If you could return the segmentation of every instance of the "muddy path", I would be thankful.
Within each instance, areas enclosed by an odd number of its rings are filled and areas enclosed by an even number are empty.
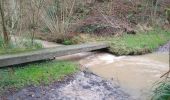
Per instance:
[[[122,91],[120,87],[116,84],[114,84],[111,82],[104,80],[100,77],[94,74],[89,72],[83,71],[84,72],[79,72],[76,74],[72,76],[67,78],[63,81],[54,83],[48,86],[43,86],[37,87],[31,86],[11,95],[9,95],[3,99],[7,100],[133,100],[128,94]]]

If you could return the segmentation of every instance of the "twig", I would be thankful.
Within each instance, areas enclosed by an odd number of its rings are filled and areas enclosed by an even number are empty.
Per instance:
[[[168,78],[170,74],[170,69],[169,71],[162,75],[161,78],[165,77],[165,75],[167,79]]]

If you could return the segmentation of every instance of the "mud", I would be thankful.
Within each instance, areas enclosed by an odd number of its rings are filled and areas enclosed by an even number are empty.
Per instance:
[[[61,82],[58,82],[48,86],[41,86],[37,87],[31,86],[11,95],[8,95],[2,99],[11,100],[133,100],[127,93],[123,92],[119,86],[115,83],[104,80],[100,77],[92,73],[85,71],[84,72],[80,72],[71,77],[68,78]]]

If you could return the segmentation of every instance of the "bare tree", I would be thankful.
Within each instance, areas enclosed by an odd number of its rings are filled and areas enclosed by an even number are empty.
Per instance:
[[[35,33],[38,26],[37,27],[39,16],[40,18],[40,10],[43,6],[44,0],[30,0],[30,8],[32,9],[30,9],[32,13],[31,20],[30,18],[31,24],[32,24],[30,28],[31,30],[31,38],[32,44],[33,46],[35,35]]]
[[[68,35],[67,32],[68,34],[69,29],[73,23],[71,20],[73,14],[76,1],[77,0],[55,0],[57,1],[56,4],[54,3],[53,4],[48,6],[44,6],[42,17],[43,20],[45,24],[49,29],[53,36],[57,37],[61,39],[66,39]],[[60,2],[59,4],[58,2],[59,2]],[[57,2],[58,4],[57,6]]]
[[[10,41],[9,37],[9,33],[8,35],[7,29],[5,23],[4,10],[4,0],[0,0],[0,11],[2,24],[2,28],[3,34],[5,45],[8,45],[9,43],[9,39]]]

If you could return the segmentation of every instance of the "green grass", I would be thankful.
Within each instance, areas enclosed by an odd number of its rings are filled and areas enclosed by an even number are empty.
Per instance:
[[[160,82],[158,85],[158,86],[154,91],[153,95],[152,100],[170,100],[170,80],[169,79],[163,82]]]
[[[69,62],[64,62],[50,61],[52,62],[36,63],[23,66],[17,66],[13,68],[8,68],[0,69],[0,94],[3,92],[8,90],[9,89],[19,89],[23,87],[30,86],[28,85],[33,85],[35,86],[43,84],[44,85],[49,84],[58,80],[59,80],[65,76],[75,73],[78,69],[77,65],[73,63]]]
[[[151,31],[140,33],[138,33],[135,35],[126,34],[122,36],[117,37],[113,36],[107,37],[91,36],[87,35],[87,37],[85,36],[77,36],[72,39],[73,43],[91,42],[94,41],[104,41],[110,44],[110,46],[109,51],[114,54],[117,55],[138,55],[147,53],[152,52],[158,48],[159,48],[159,46],[163,45],[169,41],[170,39],[170,31],[162,30],[158,28],[158,29],[153,30]]]
[[[161,30],[155,30],[153,31],[148,32],[144,33],[140,33],[135,35],[125,35],[121,37],[115,38],[110,39],[109,41],[111,48],[110,47],[110,52],[111,52],[117,55],[132,55],[143,54],[151,52],[155,50],[160,46],[165,44],[166,43],[170,40],[170,32]]]

